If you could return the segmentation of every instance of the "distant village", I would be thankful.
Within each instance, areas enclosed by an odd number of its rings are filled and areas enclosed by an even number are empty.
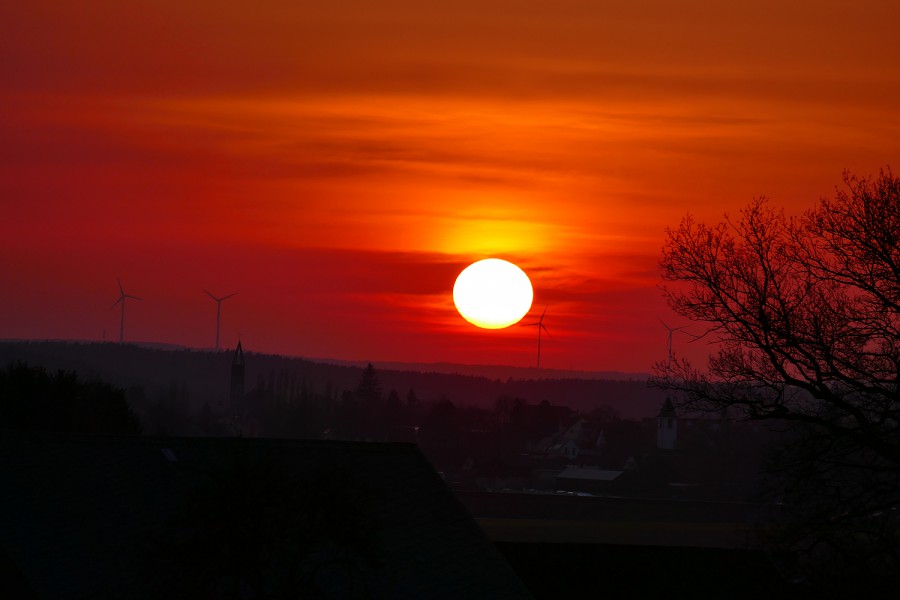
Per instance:
[[[655,415],[637,419],[624,419],[608,404],[601,402],[591,410],[581,412],[547,398],[537,403],[506,396],[497,398],[490,409],[457,404],[445,396],[426,403],[411,389],[402,395],[396,390],[382,390],[379,373],[370,363],[363,371],[356,387],[328,397],[316,393],[310,383],[300,381],[289,371],[277,371],[250,384],[246,380],[246,358],[240,343],[231,356],[228,397],[217,404],[204,403],[193,420],[159,404],[145,407],[150,432],[193,428],[200,434],[416,443],[453,489],[584,495],[636,496],[662,498],[743,501],[758,500],[760,463],[775,434],[763,425],[712,415],[680,415],[669,398],[660,403]],[[178,401],[178,389],[174,389],[173,400]]]
[[[60,343],[6,344],[0,350],[27,355],[65,370],[71,365],[90,374],[95,364],[112,362],[111,356],[124,356],[105,378],[122,384],[127,401],[139,417],[144,435],[400,442],[416,444],[451,488],[460,491],[490,491],[731,501],[759,501],[761,467],[767,450],[780,435],[768,426],[715,414],[680,414],[671,398],[662,393],[642,399],[642,414],[621,415],[630,404],[615,396],[617,389],[634,390],[636,383],[620,388],[610,381],[607,394],[573,407],[553,396],[553,389],[564,389],[567,382],[533,382],[534,387],[549,383],[541,400],[503,393],[481,404],[470,402],[456,380],[482,387],[487,380],[445,377],[428,383],[420,373],[410,380],[431,385],[423,398],[412,385],[405,390],[386,389],[382,381],[395,373],[381,372],[369,363],[364,369],[321,366],[324,382],[301,372],[294,365],[245,351],[240,342],[235,349],[216,353],[178,353],[112,344],[76,346]],[[149,376],[157,382],[139,384]],[[344,375],[344,384],[333,381]]]

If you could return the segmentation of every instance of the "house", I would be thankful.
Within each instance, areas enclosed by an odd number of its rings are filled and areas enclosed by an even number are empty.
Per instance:
[[[0,432],[0,578],[20,596],[36,598],[260,597],[321,595],[346,598],[530,598],[529,592],[413,444],[231,438],[122,437]]]
[[[572,460],[577,458],[586,433],[587,421],[583,418],[579,417],[553,435],[545,437],[536,444],[532,452],[533,455],[551,459],[561,459]]]
[[[603,493],[616,489],[617,482],[626,471],[620,470],[610,470],[592,466],[573,466],[567,467],[556,476],[556,485],[559,490],[590,493]]]

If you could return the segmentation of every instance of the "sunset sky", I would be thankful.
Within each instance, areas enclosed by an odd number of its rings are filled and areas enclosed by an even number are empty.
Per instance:
[[[118,339],[117,275],[128,292],[146,300],[128,303],[126,339],[211,347],[215,341],[215,304],[203,292],[239,294],[223,304],[222,344],[256,351],[344,359],[534,365],[536,328],[477,329],[459,317],[450,298],[455,277],[469,262],[491,256],[513,260],[532,277],[536,301],[527,323],[549,304],[541,362],[547,368],[643,371],[666,356],[666,333],[658,318],[684,326],[665,306],[658,288],[657,256],[666,234],[688,211],[707,221],[736,212],[755,196],[766,195],[795,214],[834,192],[844,169],[866,176],[888,165],[900,171],[900,3],[887,0],[766,0],[749,3],[655,0],[375,1],[3,0],[0,11],[0,338]],[[702,357],[709,349],[676,336],[676,351]]]

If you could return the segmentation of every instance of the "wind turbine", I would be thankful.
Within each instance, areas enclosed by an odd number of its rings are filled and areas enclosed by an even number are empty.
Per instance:
[[[673,336],[674,332],[682,330],[688,326],[683,326],[675,328],[672,328],[658,317],[657,318],[668,331],[667,348],[668,354],[667,367],[671,365],[673,354]]]
[[[120,291],[120,296],[116,302],[110,307],[112,308],[121,303],[120,337],[119,340],[120,344],[124,342],[124,332],[125,310],[126,298],[129,298],[137,300],[143,300],[142,298],[132,295],[126,294],[121,283],[121,279],[117,277],[118,286]]]
[[[222,302],[227,299],[238,294],[234,293],[221,297],[216,297],[208,291],[204,289],[204,292],[208,294],[217,304],[216,331],[216,335],[215,350],[218,351],[220,346],[219,342],[220,338],[220,328],[221,306]]]
[[[549,331],[543,323],[544,318],[546,314],[548,306],[545,306],[545,308],[541,315],[540,319],[535,322],[526,324],[522,324],[522,326],[538,326],[538,343],[537,364],[537,368],[540,369],[541,340],[542,332],[546,332],[550,336]]]

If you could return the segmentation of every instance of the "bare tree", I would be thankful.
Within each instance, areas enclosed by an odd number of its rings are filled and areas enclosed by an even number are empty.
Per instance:
[[[845,172],[834,199],[825,199],[801,217],[789,218],[763,198],[752,201],[739,217],[710,226],[685,216],[679,227],[668,231],[660,262],[664,293],[670,306],[681,316],[706,326],[705,338],[717,347],[704,370],[683,359],[656,365],[655,384],[678,392],[684,410],[719,412],[748,419],[767,420],[789,427],[789,440],[770,464],[786,505],[796,510],[783,538],[812,556],[839,562],[844,572],[856,567],[896,574],[900,571],[900,210],[900,180],[887,169],[876,177],[860,178]]]

